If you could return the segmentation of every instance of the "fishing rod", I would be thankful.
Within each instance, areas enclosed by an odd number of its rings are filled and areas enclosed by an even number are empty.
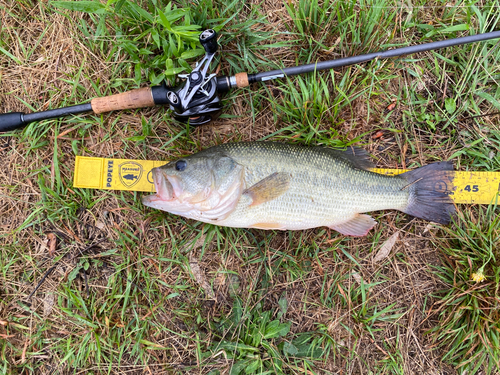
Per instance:
[[[99,114],[116,110],[121,110],[150,107],[157,105],[168,105],[173,112],[174,119],[182,123],[197,126],[211,122],[219,116],[222,110],[222,104],[219,94],[226,92],[234,88],[242,88],[254,83],[267,81],[285,77],[342,67],[366,62],[379,58],[389,58],[416,53],[500,38],[500,31],[491,32],[410,46],[349,57],[252,74],[244,73],[238,73],[232,76],[218,76],[214,73],[209,73],[210,64],[218,50],[217,33],[212,29],[207,29],[200,34],[199,40],[205,51],[204,57],[189,74],[179,74],[178,78],[183,79],[177,87],[170,87],[165,84],[157,86],[141,88],[122,93],[104,97],[95,98],[89,103],[32,113],[15,112],[0,114],[0,132],[12,131],[33,122],[48,119],[59,118],[89,112]]]

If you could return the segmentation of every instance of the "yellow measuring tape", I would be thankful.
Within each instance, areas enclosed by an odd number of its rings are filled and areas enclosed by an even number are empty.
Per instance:
[[[164,161],[154,161],[114,159],[76,156],[73,187],[81,188],[136,191],[151,192],[155,191],[151,169],[168,163]],[[455,203],[482,204],[490,204],[497,199],[500,188],[500,172],[469,172],[459,171],[455,173],[455,178],[451,184],[444,181],[437,188],[448,191]],[[394,175],[406,172],[408,170],[384,169],[374,169],[373,171],[381,174]]]

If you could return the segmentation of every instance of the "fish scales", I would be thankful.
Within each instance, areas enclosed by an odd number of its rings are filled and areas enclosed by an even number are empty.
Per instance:
[[[451,181],[453,177],[452,164],[447,162],[434,163],[397,176],[386,176],[369,171],[372,166],[365,151],[358,148],[351,148],[346,151],[333,150],[325,147],[309,147],[271,142],[242,142],[225,144],[207,149],[152,170],[157,194],[143,198],[143,203],[148,206],[202,221],[223,226],[269,229],[304,229],[322,226],[327,226],[344,234],[360,236],[365,235],[376,223],[366,212],[390,209],[396,209],[418,217],[442,223],[448,223],[455,207],[445,192],[436,191],[434,186],[441,186],[443,181]]]
[[[236,227],[245,227],[255,223],[280,223],[288,229],[300,229],[321,226],[329,226],[346,221],[353,216],[353,212],[366,212],[384,209],[403,209],[408,201],[409,191],[401,190],[405,185],[405,181],[367,171],[354,168],[350,163],[338,158],[320,148],[309,148],[271,143],[256,143],[252,144],[238,143],[229,143],[219,147],[239,164],[246,166],[248,171],[245,175],[245,186],[251,186],[275,172],[285,172],[291,175],[290,188],[286,193],[273,200],[254,207],[249,207],[250,198],[241,199],[234,212],[218,224]]]

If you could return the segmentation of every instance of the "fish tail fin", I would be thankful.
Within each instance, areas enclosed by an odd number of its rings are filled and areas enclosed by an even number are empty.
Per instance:
[[[410,215],[430,221],[448,225],[455,211],[455,206],[448,193],[452,186],[451,186],[454,176],[453,166],[452,162],[437,162],[405,173],[400,176],[407,181],[407,185],[402,189],[410,189],[410,195],[407,207],[402,211]]]

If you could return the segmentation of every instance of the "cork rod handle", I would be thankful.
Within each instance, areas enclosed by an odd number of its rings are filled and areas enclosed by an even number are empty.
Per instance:
[[[105,97],[95,98],[91,101],[91,106],[94,113],[98,114],[111,111],[146,107],[150,107],[155,105],[153,98],[151,87],[141,88],[118,94]]]
[[[235,74],[235,77],[238,89],[239,88],[241,88],[249,86],[248,74],[244,72],[240,73]]]

